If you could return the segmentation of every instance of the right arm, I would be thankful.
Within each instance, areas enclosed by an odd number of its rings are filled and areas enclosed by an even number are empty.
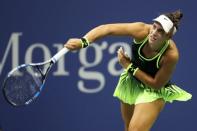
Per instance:
[[[98,39],[102,38],[106,36],[112,35],[119,36],[130,36],[137,40],[141,40],[142,39],[149,34],[150,25],[140,22],[136,22],[134,23],[125,23],[109,24],[101,25],[97,27],[94,28],[87,33],[84,37],[87,38],[90,43],[91,43],[97,40]],[[71,50],[80,49],[81,47],[81,43],[80,39],[76,38],[72,39],[69,39],[65,46],[66,47]]]
[[[103,37],[111,35],[122,36],[130,36],[136,39],[142,39],[148,34],[149,30],[149,26],[147,24],[140,22],[137,22],[133,23],[128,23],[108,24],[99,26],[93,29],[87,33],[84,37],[85,37],[91,42],[93,42],[98,39]]]

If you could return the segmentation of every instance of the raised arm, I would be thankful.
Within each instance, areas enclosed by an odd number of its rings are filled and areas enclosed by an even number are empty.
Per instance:
[[[112,35],[123,36],[129,36],[135,38],[137,40],[143,39],[148,33],[150,28],[150,25],[140,22],[137,22],[133,23],[123,23],[109,24],[101,25],[97,27],[96,27],[91,30],[86,34],[83,36],[91,43],[97,40],[98,39],[102,38],[106,36]],[[71,38],[73,39],[69,39],[65,45],[68,49],[73,50],[80,49],[81,47],[81,42],[80,38]]]
[[[150,26],[144,23],[140,22],[137,22],[133,23],[121,23],[111,24],[101,25],[93,29],[87,33],[84,37],[86,37],[90,42],[94,42],[96,40],[100,38],[102,38],[109,35],[126,36],[130,36],[136,39],[142,39],[148,34]]]

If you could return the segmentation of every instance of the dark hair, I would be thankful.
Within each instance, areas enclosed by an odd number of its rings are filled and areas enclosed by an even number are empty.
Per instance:
[[[178,29],[180,22],[181,18],[183,17],[183,13],[179,10],[173,12],[171,13],[167,13],[163,15],[165,15],[171,20],[176,28],[177,29]]]

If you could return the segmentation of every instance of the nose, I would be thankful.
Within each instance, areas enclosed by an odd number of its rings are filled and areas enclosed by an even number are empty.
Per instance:
[[[157,29],[153,29],[152,31],[152,35],[155,36],[157,35]]]
[[[152,34],[156,34],[157,33],[157,29],[153,29],[152,32]]]

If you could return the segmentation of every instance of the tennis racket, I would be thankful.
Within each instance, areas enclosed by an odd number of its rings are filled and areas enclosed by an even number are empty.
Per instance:
[[[69,51],[67,48],[64,48],[62,49],[50,59],[46,61],[41,63],[37,63],[23,64],[11,70],[6,77],[3,84],[3,93],[5,98],[10,104],[14,106],[18,106],[27,105],[33,102],[40,94],[43,88],[48,73],[53,65],[65,54]]]

